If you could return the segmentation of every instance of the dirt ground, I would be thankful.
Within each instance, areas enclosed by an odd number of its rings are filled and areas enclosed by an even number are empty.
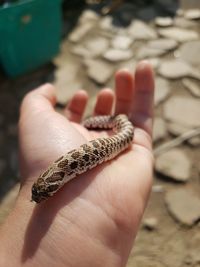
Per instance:
[[[72,52],[74,48],[78,44],[86,42],[99,36],[105,36],[109,41],[122,30],[108,24],[107,28],[99,27],[95,26],[87,32],[82,39],[75,42],[70,41],[70,35],[64,38],[62,42],[62,46],[60,54],[55,58],[53,62],[46,65],[31,73],[12,80],[8,78],[2,73],[0,75],[0,142],[1,149],[0,154],[0,195],[1,199],[0,210],[0,222],[2,223],[11,209],[18,190],[19,176],[18,159],[17,123],[19,115],[19,109],[20,103],[24,95],[34,88],[46,82],[51,82],[60,87],[68,79],[67,74],[62,75],[62,71],[66,66],[65,64],[76,66],[76,78],[83,88],[89,92],[90,96],[90,103],[86,113],[87,116],[90,112],[95,100],[95,95],[99,92],[100,88],[107,86],[113,88],[114,84],[113,74],[105,83],[99,84],[88,76],[88,70],[84,66],[83,61],[83,57]],[[195,267],[200,267],[200,255],[199,251],[200,239],[200,225],[197,220],[192,226],[184,226],[180,221],[175,219],[169,212],[166,206],[165,196],[168,191],[182,188],[190,191],[199,196],[200,190],[200,173],[199,164],[200,156],[199,145],[192,146],[185,142],[178,147],[187,154],[192,166],[190,177],[186,183],[179,183],[155,171],[154,178],[154,184],[149,203],[144,216],[144,220],[150,218],[156,219],[156,224],[152,230],[148,230],[142,222],[142,224],[132,252],[126,267],[184,267],[188,266]],[[169,84],[170,90],[170,95],[159,104],[155,106],[155,117],[161,117],[167,123],[165,116],[163,107],[168,98],[172,98],[175,96],[184,96],[187,98],[194,98],[188,90],[183,85],[180,78],[172,80],[165,77]],[[69,91],[62,96],[63,88],[58,89],[59,103],[57,107],[59,111],[62,110],[63,104],[67,102],[74,91],[80,88],[67,89]],[[134,57],[127,60],[115,62],[109,62],[113,72],[122,66],[134,66],[137,59]],[[155,143],[155,148],[164,143],[176,138],[166,130],[165,131],[163,138]],[[132,51],[137,53],[138,49],[148,41],[135,40],[131,47]],[[174,53],[171,51],[164,55],[156,57],[162,60],[169,59],[173,59]],[[199,33],[199,26],[200,20],[196,20],[192,29]],[[103,18],[98,18],[94,23],[99,23]],[[155,69],[156,77],[160,77],[158,73]],[[69,86],[74,80],[69,80]],[[151,22],[152,28],[156,26]],[[183,116],[185,111],[183,106]]]

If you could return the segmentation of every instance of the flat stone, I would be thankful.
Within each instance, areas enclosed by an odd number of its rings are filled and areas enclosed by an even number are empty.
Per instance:
[[[169,122],[167,125],[167,129],[169,132],[170,133],[175,136],[178,136],[183,134],[190,130],[191,129],[183,125],[180,125],[182,124],[175,122],[177,123],[173,122]]]
[[[180,56],[180,58],[187,62],[188,63],[195,66],[200,66],[200,61],[198,56],[196,56],[200,54],[200,41],[192,41],[181,45],[179,50]]]
[[[180,182],[185,182],[190,178],[192,165],[190,160],[187,156],[182,150],[175,148],[168,151],[166,152],[157,157],[155,165],[156,171],[162,174],[163,175],[168,177],[175,181]]]
[[[75,43],[79,41],[92,29],[93,25],[92,23],[88,22],[83,24],[78,24],[78,25],[72,32],[69,36],[69,39],[70,41]]]
[[[157,105],[164,101],[170,94],[170,89],[168,81],[162,78],[158,77],[157,79],[156,77],[155,84],[155,88],[154,101],[155,105]]]
[[[164,50],[157,48],[153,48],[146,46],[142,46],[144,47],[139,48],[136,55],[137,59],[143,59],[151,57],[155,57],[160,56],[166,53],[166,50]]]
[[[169,213],[179,222],[184,225],[191,226],[199,219],[200,219],[200,199],[193,193],[188,190],[184,189],[178,189],[170,191],[166,194],[165,200]]]
[[[78,74],[80,66],[73,60],[69,58],[65,60],[65,64],[62,65],[56,70],[55,75],[54,85],[56,89],[57,100],[59,104],[65,105],[71,98],[77,90],[82,88],[82,84],[81,83],[78,79]]]
[[[182,80],[183,85],[184,85],[189,91],[194,97],[198,97],[199,99],[200,95],[200,88],[196,83],[189,79],[185,78]]]
[[[76,45],[78,46],[73,47],[71,51],[73,54],[84,57],[91,57],[91,54],[89,50],[81,45]]]
[[[100,21],[99,25],[100,29],[105,30],[110,30],[112,31],[114,27],[112,23],[113,19],[111,16],[105,16],[107,17],[103,17]]]
[[[194,147],[200,146],[200,136],[196,136],[191,138],[188,140],[188,142],[189,144]]]
[[[67,62],[69,57],[71,57],[71,53],[70,49],[69,44],[70,43],[66,37],[61,43],[61,47],[60,52],[57,56],[53,58],[53,62],[56,66],[56,67],[60,68],[60,66],[64,66],[66,62]],[[75,45],[74,47],[76,47]]]
[[[158,227],[158,219],[155,217],[148,217],[150,218],[146,218],[142,221],[144,222],[142,223],[144,228],[151,231],[156,230]]]
[[[131,59],[131,60],[121,62],[119,65],[119,68],[123,68],[124,70],[124,68],[129,70],[132,71],[136,69],[137,63],[135,60]]]
[[[197,32],[192,30],[183,29],[176,27],[169,27],[171,28],[163,29],[158,30],[158,33],[162,36],[164,37],[173,39],[179,42],[185,42],[189,41],[196,40],[200,37],[199,36]]]
[[[167,124],[167,129],[169,133],[175,136],[179,136],[191,130],[191,128],[187,127],[185,127],[185,126],[178,123],[174,123],[172,122]],[[195,147],[200,145],[200,136],[195,136],[187,140],[187,143],[191,144],[190,145]]]
[[[193,20],[200,19],[200,9],[191,9],[186,11],[185,12],[184,17],[187,19]]]
[[[98,34],[99,32],[99,36],[101,36],[107,38],[108,40],[112,39],[115,35],[116,34],[108,31],[100,30],[99,30]]]
[[[113,48],[118,49],[125,50],[129,49],[133,42],[133,39],[132,39],[127,36],[119,35],[115,37],[114,37],[111,43],[111,46],[112,44]]]
[[[194,77],[196,74],[195,70],[188,64],[185,62],[181,60],[174,59],[172,60],[166,60],[162,62],[161,63],[158,69],[158,73],[164,77],[170,79],[176,79],[186,77]],[[197,76],[196,78],[198,78]]]
[[[87,73],[89,78],[90,78],[99,84],[105,84],[110,78],[113,74],[114,70],[113,66],[105,62],[98,60],[91,60],[87,62],[88,69]]]
[[[163,109],[164,113],[164,117],[171,122],[177,123],[189,128],[198,127],[199,127],[200,109],[200,100],[181,96],[173,96],[175,97],[169,99],[164,105]]]
[[[164,38],[160,38],[162,39],[153,40],[148,42],[147,45],[150,48],[165,50],[167,51],[175,49],[178,45],[177,41],[170,39]]]
[[[107,39],[103,37],[97,37],[86,41],[84,44],[84,45],[89,52],[91,57],[96,57],[101,55],[108,49],[109,43],[108,39]]]
[[[155,193],[163,193],[165,190],[164,186],[159,184],[156,184],[152,186],[152,192]]]
[[[166,135],[167,130],[165,121],[162,119],[157,117],[156,119],[155,117],[153,128],[153,141],[156,142],[163,139]]]
[[[97,21],[101,18],[100,17],[97,13],[92,10],[86,9],[88,10],[84,10],[81,15],[79,21],[80,23],[84,23],[88,21],[93,22],[93,21]]]
[[[140,40],[146,40],[153,39],[157,38],[157,34],[156,31],[143,22],[138,20],[134,20],[130,25],[127,30],[128,34],[129,35],[135,39]]]
[[[184,14],[184,10],[180,8],[179,7],[176,11],[176,16],[178,17],[182,17]]]
[[[159,66],[161,61],[159,60],[161,59],[154,57],[156,58],[152,57],[154,58],[148,58],[148,61],[152,66],[155,71]]]
[[[157,17],[155,20],[155,24],[160,27],[168,27],[173,25],[173,19],[170,17]]]
[[[178,27],[187,29],[192,28],[196,26],[196,23],[192,21],[190,21],[184,18],[180,17],[176,17],[174,20],[174,25]]]
[[[130,50],[124,50],[114,49],[110,49],[106,51],[103,56],[106,60],[113,62],[123,61],[129,59],[133,57],[133,52]]]

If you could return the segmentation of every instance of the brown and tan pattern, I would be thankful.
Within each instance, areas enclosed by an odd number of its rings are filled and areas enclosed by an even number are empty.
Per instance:
[[[110,137],[103,138],[99,138],[82,145],[78,149],[74,149],[58,159],[43,173],[39,177],[37,181],[33,184],[32,191],[32,200],[38,203],[42,201],[47,199],[55,193],[66,183],[80,174],[86,172],[86,171],[95,167],[103,162],[107,161],[117,156],[121,152],[127,148],[131,143],[133,139],[134,132],[134,128],[132,124],[128,119],[126,115],[120,115],[114,116],[100,116],[87,119],[84,123],[84,126],[89,129],[113,129],[114,135]]]

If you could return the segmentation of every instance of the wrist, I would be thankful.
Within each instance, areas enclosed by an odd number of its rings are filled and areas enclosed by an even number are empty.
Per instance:
[[[31,213],[33,209],[30,204],[32,204],[26,200],[25,202],[25,196],[20,192],[17,198],[15,205],[3,224],[0,228],[0,267],[3,266],[11,267],[14,266],[16,267],[21,266],[21,254],[23,246],[25,233]]]

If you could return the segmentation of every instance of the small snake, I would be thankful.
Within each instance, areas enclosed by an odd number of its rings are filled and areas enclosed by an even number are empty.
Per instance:
[[[111,137],[99,138],[90,141],[82,145],[78,149],[74,149],[70,151],[56,160],[53,164],[49,166],[47,170],[42,173],[32,187],[32,201],[39,203],[42,201],[47,199],[52,196],[66,183],[78,175],[87,171],[104,162],[112,159],[118,155],[121,152],[130,146],[133,140],[134,132],[134,128],[132,124],[128,119],[126,115],[121,114],[114,116],[100,116],[92,117],[86,120],[83,124],[86,128],[91,129],[112,129],[114,133]]]

